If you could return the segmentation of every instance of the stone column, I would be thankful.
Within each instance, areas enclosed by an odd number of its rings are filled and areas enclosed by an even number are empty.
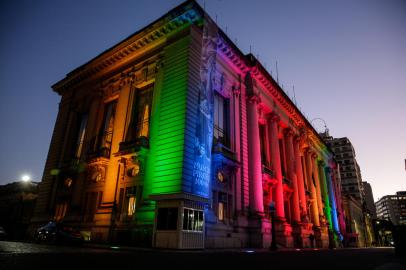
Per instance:
[[[249,177],[250,181],[249,191],[250,197],[250,207],[252,212],[262,214],[264,210],[263,203],[262,169],[260,147],[259,129],[258,116],[258,108],[259,98],[255,95],[248,98],[247,107],[247,111],[248,139],[249,143],[248,152]]]
[[[277,183],[275,190],[275,200],[276,216],[278,219],[285,220],[284,204],[283,193],[283,180],[281,166],[280,153],[278,137],[278,123],[280,119],[275,113],[272,113],[268,119],[268,124],[270,140],[272,168],[274,172]]]
[[[312,222],[314,226],[319,227],[320,225],[319,217],[319,213],[317,201],[317,193],[315,184],[313,180],[312,173],[313,168],[312,163],[312,154],[308,149],[305,153],[306,173],[307,171],[308,187],[310,188],[311,196],[311,206]]]
[[[336,200],[335,191],[332,179],[332,174],[333,170],[329,167],[327,167],[326,170],[326,175],[327,185],[330,202],[332,217],[332,226],[335,232],[336,231],[338,233],[340,232],[338,222],[337,208],[336,204]]]
[[[320,216],[324,216],[323,213],[323,206],[321,196],[320,180],[319,175],[319,170],[317,156],[315,153],[313,153],[312,158],[313,169],[313,173],[316,191],[316,196],[317,200],[318,210]]]
[[[299,193],[296,172],[296,161],[294,153],[293,141],[293,137],[294,133],[290,129],[286,129],[284,133],[285,137],[286,160],[287,168],[287,175],[288,177],[292,182],[293,189],[294,191],[292,195],[293,213],[292,218],[294,223],[298,224],[301,220],[300,215],[299,197]]]
[[[236,155],[238,161],[241,162],[240,154],[241,148],[240,149],[241,143],[240,135],[241,130],[240,121],[240,100],[241,92],[239,87],[233,87],[232,103],[233,113],[233,119],[232,124],[234,131],[234,141],[233,139],[234,144],[232,146],[232,150],[235,151]],[[241,211],[242,207],[242,196],[243,196],[242,192],[241,183],[241,169],[237,169],[236,176],[235,174],[236,179],[235,188],[235,208],[237,212]]]
[[[329,224],[330,229],[332,229],[331,211],[330,204],[330,197],[328,193],[326,173],[325,172],[325,165],[326,165],[324,161],[320,161],[319,171],[320,185],[321,192],[322,196],[322,200],[324,201],[324,214],[326,217]]]
[[[307,215],[306,194],[305,195],[304,178],[302,164],[301,160],[300,147],[300,139],[296,137],[294,141],[294,155],[295,153],[296,166],[295,171],[296,169],[297,182],[299,193],[299,203],[301,210],[301,216],[304,220]]]

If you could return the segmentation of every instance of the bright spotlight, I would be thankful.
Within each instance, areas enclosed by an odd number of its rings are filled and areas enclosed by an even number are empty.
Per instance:
[[[29,175],[23,175],[21,179],[23,180],[21,181],[27,182],[31,180],[29,179],[31,179]]]

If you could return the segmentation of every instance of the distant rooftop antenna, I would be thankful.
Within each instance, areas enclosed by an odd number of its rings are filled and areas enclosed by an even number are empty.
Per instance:
[[[249,51],[251,55],[252,50],[252,46],[250,44]]]
[[[203,8],[205,12],[206,2],[206,1],[203,2]]]
[[[217,13],[215,16],[215,21],[217,25]]]
[[[293,97],[295,105],[297,106],[297,104],[295,92],[295,87],[293,84]]]
[[[279,84],[278,71],[278,63],[276,59],[276,69],[277,81],[278,85]]]

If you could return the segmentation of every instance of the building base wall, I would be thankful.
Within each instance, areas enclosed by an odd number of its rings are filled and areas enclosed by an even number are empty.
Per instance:
[[[292,234],[294,247],[299,248],[311,248],[312,244],[310,239],[310,235],[313,234],[312,225],[311,223],[301,223],[293,226]]]
[[[314,233],[316,245],[317,248],[328,248],[329,246],[329,236],[327,227],[321,226],[323,227],[315,227],[314,229]]]
[[[283,247],[293,247],[294,245],[292,234],[292,226],[285,221],[279,221],[278,219],[275,223],[275,228],[276,240],[277,244]]]

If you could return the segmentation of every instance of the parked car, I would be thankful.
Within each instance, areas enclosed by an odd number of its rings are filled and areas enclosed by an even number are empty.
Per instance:
[[[63,244],[83,244],[84,239],[80,232],[74,228],[70,226],[65,225],[61,223],[57,223],[51,220],[49,223],[37,229],[34,238],[37,243],[46,242],[46,243]]]
[[[2,241],[6,239],[7,234],[4,229],[4,228],[0,226],[0,241]]]

